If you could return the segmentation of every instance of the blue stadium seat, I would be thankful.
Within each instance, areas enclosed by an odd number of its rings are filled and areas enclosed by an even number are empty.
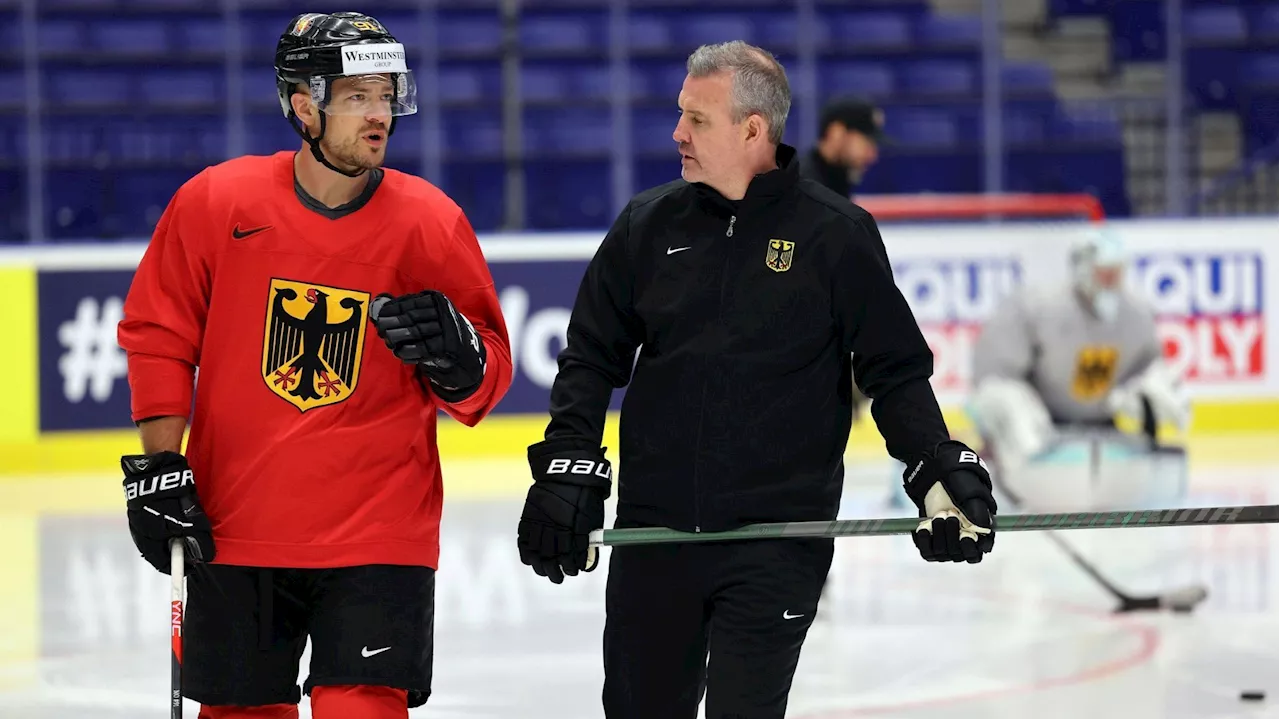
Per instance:
[[[573,99],[571,71],[562,65],[538,66],[524,65],[520,70],[520,88],[523,99],[532,102],[567,101]]]
[[[102,105],[123,105],[134,101],[132,90],[136,87],[137,70],[118,68],[77,67],[46,68],[45,96],[54,107],[80,107]]]
[[[70,170],[47,170],[45,177],[45,228],[48,236],[55,239],[75,238],[80,239],[101,238],[104,234],[102,220],[104,197],[113,181],[108,173],[87,168],[78,168]]]
[[[632,63],[630,77],[630,92],[632,97],[644,99],[652,102],[664,104],[668,107],[674,107],[687,73],[684,60],[658,60]]]
[[[1221,48],[1193,48],[1186,51],[1185,63],[1186,85],[1194,101],[1199,107],[1209,109],[1232,109],[1236,103],[1236,90],[1240,64],[1240,54],[1238,50]]]
[[[502,95],[502,85],[501,68],[495,63],[455,64],[449,63],[441,65],[438,75],[439,99],[441,103],[461,103],[500,102]]]
[[[795,12],[785,11],[770,11],[766,12],[753,12],[749,17],[753,25],[753,34],[758,44],[776,55],[780,53],[794,50],[801,41],[799,29],[799,19]]]
[[[25,72],[21,67],[0,67],[0,85],[6,88],[5,92],[0,94],[0,109],[14,109],[26,107],[26,87],[27,83]]]
[[[46,119],[42,132],[44,153],[46,162],[58,164],[81,163],[92,165],[96,161],[100,162],[107,149],[104,145],[104,132],[109,124],[102,118],[77,115],[58,115]]]
[[[0,169],[0,243],[22,243],[27,241],[30,236],[27,226],[27,208],[26,175],[25,169],[13,168],[15,169]],[[1,146],[4,140],[0,140]]]
[[[817,39],[825,44],[819,46],[838,52],[859,53],[871,50],[902,49],[910,48],[912,44],[911,22],[905,14],[885,11],[881,12],[860,10],[848,11],[842,9],[837,11],[819,10],[818,24],[823,31],[823,36]]]
[[[27,143],[26,120],[25,115],[15,114],[0,114],[0,164],[7,164],[22,161],[27,157]]]
[[[590,160],[558,159],[549,161],[532,161],[526,164],[526,203],[527,221],[530,228],[536,230],[565,229],[596,229],[609,226],[613,219],[611,189],[611,167],[608,160]]]
[[[168,52],[170,46],[168,26],[163,20],[115,19],[99,18],[94,22],[88,23],[89,33],[89,49],[107,54],[161,56]]]
[[[130,237],[149,236],[175,192],[188,180],[200,171],[199,167],[165,169],[164,168],[115,169],[110,175],[111,187],[102,204],[101,232],[109,237],[123,236]]]
[[[1280,30],[1280,5],[1275,2],[1265,2],[1247,9],[1249,16],[1248,23],[1252,39],[1256,42],[1274,47]]]
[[[982,36],[982,18],[978,15],[958,15],[926,14],[919,17],[915,25],[915,38],[918,44],[926,46],[965,47],[980,47]]]
[[[581,51],[602,47],[604,43],[606,27],[603,16],[599,13],[583,14],[557,13],[549,15],[527,15],[522,17],[519,26],[519,42],[521,47],[527,50],[562,51]]]
[[[1280,71],[1280,58],[1274,53],[1257,52],[1243,57],[1240,63],[1238,76],[1240,85],[1247,88],[1276,88],[1278,75]]]
[[[175,70],[162,68],[158,70],[151,69],[138,72],[138,82],[139,100],[154,109],[164,110],[176,107],[209,106],[207,107],[225,107],[224,73],[218,68]]]
[[[676,44],[672,31],[671,25],[665,17],[659,15],[635,13],[627,20],[627,30],[628,44],[632,52],[642,52],[668,49]]]
[[[886,148],[879,163],[868,174],[866,180],[859,188],[860,193],[893,193],[942,192],[966,193],[979,192],[982,188],[982,158],[976,151],[938,150],[908,152],[900,148]]]
[[[955,114],[939,109],[899,109],[891,108],[886,113],[886,127],[890,128],[895,142],[905,146],[937,148],[945,148],[957,146],[964,140],[973,141],[972,137],[962,137]]]
[[[703,44],[717,43],[732,40],[742,40],[749,43],[756,43],[753,24],[739,13],[722,14],[688,13],[680,17],[674,27],[673,34],[679,51],[686,54]]]
[[[1061,140],[1067,143],[1112,144],[1118,147],[1122,141],[1122,124],[1115,107],[1107,103],[1063,103],[1050,124],[1050,128],[1055,140]]]
[[[612,143],[612,133],[608,107],[587,108],[570,105],[524,108],[523,128],[524,153],[537,156],[573,154],[608,154]]]
[[[1226,5],[1214,6],[1191,7],[1184,10],[1183,21],[1184,42],[1188,45],[1231,44],[1244,44],[1249,36],[1244,13],[1241,8]]]
[[[1013,147],[1042,144],[1048,139],[1049,132],[1048,127],[1056,105],[1056,101],[1050,100],[1046,102],[1035,102],[1019,101],[1007,103],[1003,109],[1001,133],[1006,147]]]
[[[191,54],[224,55],[227,41],[226,25],[219,19],[189,17],[173,22],[171,35],[176,48],[183,53]]]
[[[279,110],[274,112],[252,113],[246,118],[245,125],[247,130],[245,138],[247,154],[260,155],[267,155],[286,150],[295,150],[302,146],[302,140]]]
[[[1114,0],[1050,0],[1048,6],[1048,13],[1050,17],[1066,17],[1099,16],[1104,15],[1108,6],[1113,4]]]
[[[443,135],[447,139],[445,148],[446,158],[453,159],[473,159],[478,158],[489,159],[501,156],[503,149],[502,119],[500,106],[495,105],[491,107],[458,109],[447,109],[442,113]]]
[[[678,158],[677,145],[671,137],[680,118],[678,112],[670,108],[650,108],[633,110],[631,119],[632,141],[633,150],[639,155],[650,154],[668,154],[672,158]]]
[[[43,19],[37,25],[37,41],[42,53],[46,55],[72,54],[83,51],[85,44],[83,23],[77,21],[57,19]]]
[[[894,73],[888,65],[883,63],[850,61],[822,61],[818,71],[819,94],[825,97],[837,95],[857,95],[869,98],[883,98],[892,95],[896,88]]]
[[[444,164],[443,170],[444,176],[437,182],[447,190],[451,198],[462,208],[469,222],[477,232],[492,232],[501,228],[504,220],[505,196],[505,166],[500,160],[481,161],[451,161]]]
[[[1109,12],[1110,17],[1113,57],[1117,62],[1164,60],[1167,51],[1165,27],[1165,6],[1162,0],[1117,0]]]
[[[453,53],[479,54],[486,53],[498,57],[502,41],[502,31],[499,17],[495,14],[469,14],[461,16],[442,15],[438,20],[436,33],[439,50],[446,55]]]
[[[1051,95],[1054,91],[1054,75],[1052,70],[1047,64],[1031,61],[1005,62],[1001,70],[1002,89],[1005,94],[1025,96],[1030,95]]]
[[[1265,150],[1270,157],[1275,158],[1279,118],[1277,112],[1280,107],[1280,96],[1273,85],[1270,90],[1263,90],[1249,93],[1241,109],[1241,113],[1244,118],[1245,156],[1249,158],[1255,157]]]
[[[906,93],[917,95],[939,95],[968,96],[978,92],[978,80],[975,67],[967,62],[938,60],[914,62],[903,65],[899,73],[899,86]]]

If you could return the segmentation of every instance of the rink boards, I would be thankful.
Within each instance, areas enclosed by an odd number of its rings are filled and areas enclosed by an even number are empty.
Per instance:
[[[0,303],[5,341],[0,344],[0,375],[8,389],[0,423],[0,476],[111,470],[122,453],[136,450],[136,434],[129,419],[129,396],[124,355],[115,342],[115,326],[144,242],[0,250]],[[1196,401],[1194,434],[1277,430],[1277,226],[1274,219],[1222,219],[1153,222],[1119,221],[1108,225],[1122,235],[1133,254],[1127,286],[1156,307],[1167,359],[1183,373]],[[1007,294],[1024,285],[1046,286],[1066,280],[1066,250],[1081,222],[1001,225],[887,226],[882,229],[896,277],[935,353],[934,385],[952,428],[963,433],[969,426],[960,405],[969,388],[971,347],[984,321]],[[492,417],[471,430],[442,417],[440,433],[443,454],[455,458],[517,457],[542,434],[548,397],[571,308],[582,274],[600,239],[600,233],[481,237],[508,325],[515,367],[513,386]],[[863,422],[855,430],[850,453],[884,457],[873,425]],[[616,447],[613,421],[605,444]]]

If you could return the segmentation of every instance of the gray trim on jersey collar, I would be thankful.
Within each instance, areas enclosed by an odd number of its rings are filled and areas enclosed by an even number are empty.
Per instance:
[[[331,220],[339,219],[357,211],[367,204],[380,184],[384,176],[382,168],[375,168],[370,171],[370,178],[364,190],[355,198],[349,202],[335,208],[328,207],[308,194],[300,184],[295,173],[294,180],[295,194],[299,201],[307,208]]]

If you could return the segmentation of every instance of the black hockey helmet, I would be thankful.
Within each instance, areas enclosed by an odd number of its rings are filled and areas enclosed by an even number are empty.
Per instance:
[[[391,120],[387,135],[393,133],[397,116],[416,114],[416,82],[406,64],[404,48],[381,23],[371,16],[355,12],[305,13],[293,18],[278,41],[275,57],[275,70],[278,94],[283,113],[295,130],[310,146],[315,157],[330,169],[348,176],[358,175],[338,169],[325,159],[319,145],[324,133],[326,116],[332,114],[362,114],[363,106],[348,108],[331,103],[333,82],[339,78],[378,75],[389,75],[392,91],[389,100]],[[290,99],[299,85],[307,88],[321,113],[320,133],[312,138],[293,112]]]

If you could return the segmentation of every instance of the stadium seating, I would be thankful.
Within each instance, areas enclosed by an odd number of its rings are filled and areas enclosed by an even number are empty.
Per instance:
[[[631,0],[624,30],[628,61],[613,67],[609,5],[603,0],[526,0],[509,41],[495,0],[440,2],[432,17],[422,18],[415,2],[389,0],[377,15],[404,40],[424,94],[419,103],[436,111],[400,121],[390,152],[390,165],[421,173],[427,165],[426,122],[438,116],[441,142],[439,183],[461,203],[480,231],[504,226],[509,172],[524,172],[526,225],[533,229],[604,227],[611,220],[618,139],[629,135],[635,189],[670,180],[679,173],[671,135],[685,55],[699,43],[738,38],[763,44],[795,68],[803,28],[790,0]],[[241,0],[239,21],[229,26],[218,5],[192,0],[40,0],[38,25],[47,225],[54,238],[145,235],[174,189],[186,178],[234,150],[267,154],[300,143],[280,112],[270,68],[273,44],[297,5],[283,0]],[[816,53],[815,101],[851,94],[873,98],[884,106],[891,143],[863,188],[868,192],[979,191],[983,188],[981,22],[977,16],[936,13],[925,0],[818,1],[806,48]],[[1126,214],[1120,123],[1112,106],[1067,102],[1055,97],[1051,69],[1041,64],[1008,62],[1001,70],[1007,190],[1097,192],[1111,214]],[[1275,143],[1276,69],[1276,2],[1185,0],[1186,88],[1196,107],[1235,110],[1248,119],[1246,141],[1252,151]],[[1051,17],[1092,16],[1109,20],[1116,62],[1162,61],[1167,44],[1162,2],[1154,0],[1050,0]],[[27,154],[22,43],[17,15],[0,4],[0,76],[12,91],[0,96],[0,181],[12,188]],[[519,53],[520,132],[503,131],[503,48]],[[26,225],[18,195],[6,192],[0,233]],[[228,92],[245,110],[243,145],[232,149]],[[792,122],[786,139],[808,147],[814,129]],[[439,59],[435,68],[422,67],[424,52]],[[797,105],[807,90],[796,82]]]

